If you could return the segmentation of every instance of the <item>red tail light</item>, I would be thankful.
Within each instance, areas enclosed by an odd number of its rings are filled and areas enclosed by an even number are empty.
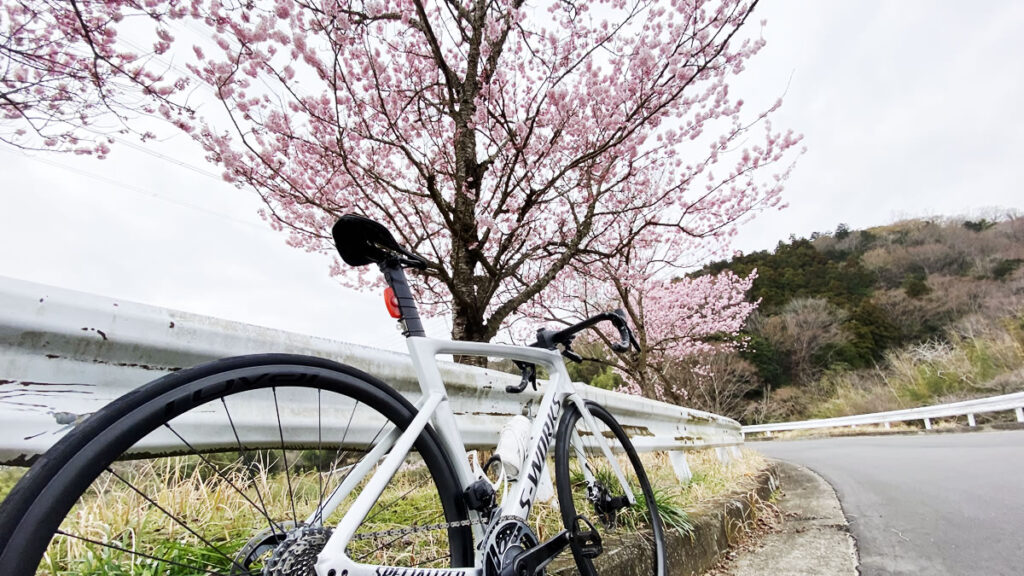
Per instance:
[[[401,314],[398,300],[392,288],[391,287],[387,287],[384,293],[386,307],[389,313],[394,319],[401,319]]]

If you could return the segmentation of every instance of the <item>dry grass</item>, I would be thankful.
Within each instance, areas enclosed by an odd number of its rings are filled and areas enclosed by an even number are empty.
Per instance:
[[[713,450],[694,451],[687,454],[693,477],[690,483],[684,487],[681,493],[681,504],[695,513],[701,512],[704,506],[737,491],[750,491],[756,486],[758,474],[767,468],[767,462],[762,455],[754,450],[741,448],[741,459],[735,459],[727,465],[720,462]]]
[[[110,473],[104,474],[78,502],[60,528],[77,538],[55,537],[43,560],[48,574],[116,574],[129,573],[190,574],[194,572],[146,558],[143,554],[220,571],[228,569],[236,552],[256,533],[270,527],[268,517],[281,527],[304,519],[315,510],[326,484],[330,485],[328,474],[314,471],[283,473],[252,466],[233,466],[216,475],[191,456],[120,464]],[[441,505],[435,489],[427,486],[429,477],[424,467],[400,473],[388,488],[359,532],[372,532],[442,521]],[[377,550],[383,537],[353,543],[349,553],[368,562],[409,565],[436,557],[429,554],[447,547],[447,533],[433,530]],[[351,503],[351,496],[326,522],[333,526]],[[139,554],[132,554],[89,543],[85,539],[107,543]],[[151,496],[152,503],[138,492]],[[130,480],[133,489],[120,478]]]
[[[768,467],[764,456],[754,450],[741,448],[741,458],[732,460],[727,465],[720,462],[714,450],[700,450],[688,452],[687,457],[693,476],[689,484],[682,484],[676,477],[666,452],[644,453],[641,457],[653,489],[663,499],[664,503],[680,509],[690,515],[700,513],[705,504],[738,491],[750,490],[756,486],[756,476]],[[530,519],[537,521],[539,535],[543,532],[553,534],[562,528],[557,498],[536,505]]]
[[[822,399],[809,412],[810,418],[823,418],[888,411],[1013,392],[1021,389],[1024,373],[1024,314],[1018,314],[997,321],[987,320],[978,316],[964,318],[948,330],[945,339],[906,347],[887,354],[884,363],[875,369],[825,374],[817,384],[818,394]]]
[[[24,468],[19,468],[4,466],[0,466],[0,501],[1,503],[27,469]]]
[[[276,523],[293,520],[292,501],[296,502],[298,520],[315,507],[324,475],[315,471],[291,474],[291,493],[283,473],[250,466],[229,467],[224,477],[212,474],[192,456],[118,464],[113,474],[105,474],[75,507],[61,527],[66,532],[132,550],[190,564],[229,567],[230,557],[256,532],[269,523],[251,502],[261,502]],[[682,486],[675,476],[666,453],[642,454],[662,515],[700,513],[702,504],[732,492],[752,488],[756,474],[766,466],[763,458],[755,452],[743,449],[743,458],[723,466],[711,450],[688,453],[694,480]],[[44,558],[44,573],[57,575],[186,574],[154,561],[86,543],[80,539],[57,537]],[[442,516],[436,492],[423,486],[427,470],[412,468],[399,474],[360,533],[441,522]],[[447,550],[446,532],[432,531],[401,539],[398,544],[372,552],[364,561],[408,566],[433,558]],[[535,505],[530,521],[542,541],[563,529],[557,499]],[[156,504],[173,514],[169,517],[117,478],[127,478],[144,493],[155,495]],[[349,552],[355,556],[379,547],[380,539],[354,543]],[[636,518],[623,517],[622,524],[636,531],[644,528]],[[184,529],[174,518],[184,519],[202,535],[202,539]],[[1,469],[0,481],[13,480],[19,470]],[[332,525],[348,506],[345,502],[327,523]]]

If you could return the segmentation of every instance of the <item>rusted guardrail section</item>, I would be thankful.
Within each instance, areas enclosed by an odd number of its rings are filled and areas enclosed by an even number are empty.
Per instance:
[[[420,392],[408,355],[107,298],[0,277],[0,464],[21,464],[40,454],[78,422],[120,395],[166,373],[224,357],[273,352],[304,354],[326,358],[357,367],[389,383],[415,401]],[[638,450],[669,450],[676,472],[683,478],[690,476],[685,457],[686,450],[717,448],[720,458],[728,459],[743,442],[739,423],[720,416],[579,384],[582,395],[608,407],[632,434]],[[503,420],[539,404],[540,394],[531,390],[517,395],[505,393],[506,385],[518,383],[518,376],[443,362],[442,371],[467,449],[495,447]]]

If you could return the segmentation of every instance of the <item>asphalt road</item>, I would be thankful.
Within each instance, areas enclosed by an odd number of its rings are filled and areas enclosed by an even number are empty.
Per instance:
[[[836,490],[859,551],[862,576],[901,575],[1024,575],[1024,431],[1010,431],[910,436],[858,437],[756,443],[751,445],[768,456],[807,466],[825,478]]]

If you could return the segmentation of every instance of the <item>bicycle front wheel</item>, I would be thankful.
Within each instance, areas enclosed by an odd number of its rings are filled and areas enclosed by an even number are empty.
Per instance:
[[[603,557],[594,555],[594,551],[570,546],[581,576],[594,576],[600,572],[619,572],[620,565],[612,568],[611,564],[629,563],[629,574],[665,575],[666,566],[663,527],[655,501],[654,494],[638,454],[622,427],[606,409],[594,402],[586,402],[587,411],[593,416],[595,428],[588,426],[578,407],[574,404],[563,413],[556,436],[555,458],[557,494],[564,524],[568,530],[593,528],[601,538]],[[635,499],[635,504],[629,505],[624,489],[611,464],[598,443],[597,438],[603,438],[608,445]]]
[[[415,407],[386,384],[354,368],[321,359],[290,355],[258,355],[221,360],[166,376],[121,397],[88,418],[40,457],[0,506],[0,573],[5,576],[56,575],[307,575],[330,534],[366,482],[355,481],[371,475],[387,451],[370,449],[406,428],[415,416]],[[346,549],[348,556],[360,563],[404,567],[471,567],[473,563],[472,532],[453,466],[431,428],[426,428]],[[338,488],[349,477],[352,489],[344,498]]]

